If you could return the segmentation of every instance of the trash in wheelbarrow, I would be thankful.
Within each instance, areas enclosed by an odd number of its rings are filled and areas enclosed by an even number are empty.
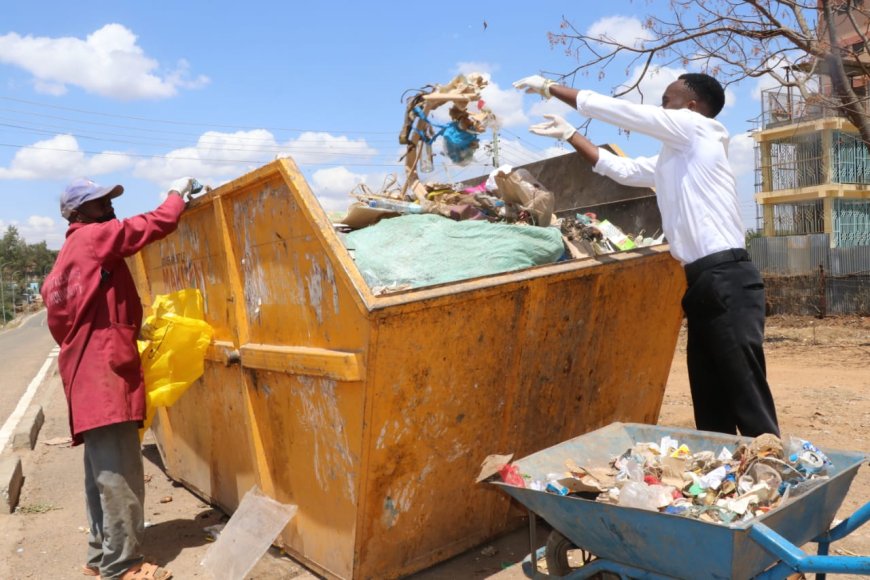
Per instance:
[[[623,574],[629,577],[645,577],[652,572],[657,577],[750,579],[775,566],[776,574],[764,576],[778,579],[787,575],[783,570],[806,572],[860,570],[870,571],[866,560],[839,557],[803,556],[798,547],[813,541],[818,542],[820,552],[870,519],[870,503],[831,530],[831,525],[860,467],[867,459],[864,453],[824,449],[829,462],[825,476],[805,480],[806,489],[800,490],[754,519],[739,519],[729,524],[650,510],[627,507],[611,503],[511,486],[491,477],[491,483],[527,508],[531,516],[540,516],[570,544],[595,557],[595,561],[570,578],[586,578],[603,571]],[[777,439],[754,441],[740,436],[653,425],[613,423],[607,426],[552,446],[512,462],[529,483],[550,473],[564,471],[566,458],[582,466],[608,465],[616,457],[644,442],[659,442],[666,436],[679,441],[678,456],[690,457],[704,451],[703,461],[728,457],[723,448],[735,458],[745,445],[747,463],[754,449],[763,453],[776,453]]]
[[[664,436],[658,441],[637,442],[620,454],[605,461],[580,466],[572,457],[564,461],[564,471],[541,474],[521,473],[517,465],[509,463],[511,456],[493,456],[488,460],[490,473],[495,468],[505,484],[564,496],[573,495],[600,502],[673,514],[726,525],[740,521],[749,521],[808,491],[827,478],[826,473],[832,463],[823,452],[806,440],[792,437],[787,447],[774,435],[764,434],[747,443],[735,444],[733,451],[724,445],[718,453],[710,450],[692,451],[689,446],[670,436]],[[507,458],[502,465],[492,465],[496,457]]]

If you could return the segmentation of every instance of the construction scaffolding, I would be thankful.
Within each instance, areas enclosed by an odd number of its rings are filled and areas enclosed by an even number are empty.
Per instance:
[[[769,170],[772,179],[771,190],[795,189],[818,185],[825,182],[825,173],[823,169],[823,152],[820,134],[813,133],[801,135],[770,142],[770,168],[760,167],[761,171]]]
[[[774,205],[774,235],[778,236],[799,235],[824,233],[824,204],[822,200],[812,200],[812,201]]]

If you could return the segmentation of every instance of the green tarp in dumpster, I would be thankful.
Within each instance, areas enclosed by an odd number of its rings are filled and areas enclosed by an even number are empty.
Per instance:
[[[431,214],[401,216],[382,220],[374,225],[349,233],[346,238],[346,243],[354,258],[358,268],[370,287],[421,287],[511,271],[558,261],[564,255],[564,245],[560,231],[556,228],[506,224],[481,221],[457,221]]]

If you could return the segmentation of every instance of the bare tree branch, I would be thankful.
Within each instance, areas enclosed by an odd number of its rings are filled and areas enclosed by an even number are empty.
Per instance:
[[[870,144],[870,114],[864,94],[856,94],[850,75],[870,76],[870,4],[849,0],[671,0],[667,16],[651,15],[642,19],[644,34],[642,38],[626,40],[616,31],[602,35],[581,31],[564,16],[558,32],[549,33],[550,44],[576,59],[576,66],[556,76],[576,82],[579,77],[592,75],[602,78],[616,66],[623,68],[628,81],[614,83],[613,94],[617,96],[641,89],[643,81],[659,67],[694,68],[714,73],[725,86],[749,78],[769,78],[779,86],[797,89],[804,99],[811,97],[838,111],[857,127],[865,143]],[[845,45],[836,35],[838,23],[849,27],[856,40]],[[819,85],[820,74],[831,80]]]

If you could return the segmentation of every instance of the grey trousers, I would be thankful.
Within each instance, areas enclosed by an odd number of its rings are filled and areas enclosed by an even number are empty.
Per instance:
[[[99,568],[102,579],[118,579],[129,568],[143,561],[142,546],[144,538],[144,474],[137,422],[125,422],[98,428],[84,432],[84,462],[87,511],[90,529],[87,565]]]

